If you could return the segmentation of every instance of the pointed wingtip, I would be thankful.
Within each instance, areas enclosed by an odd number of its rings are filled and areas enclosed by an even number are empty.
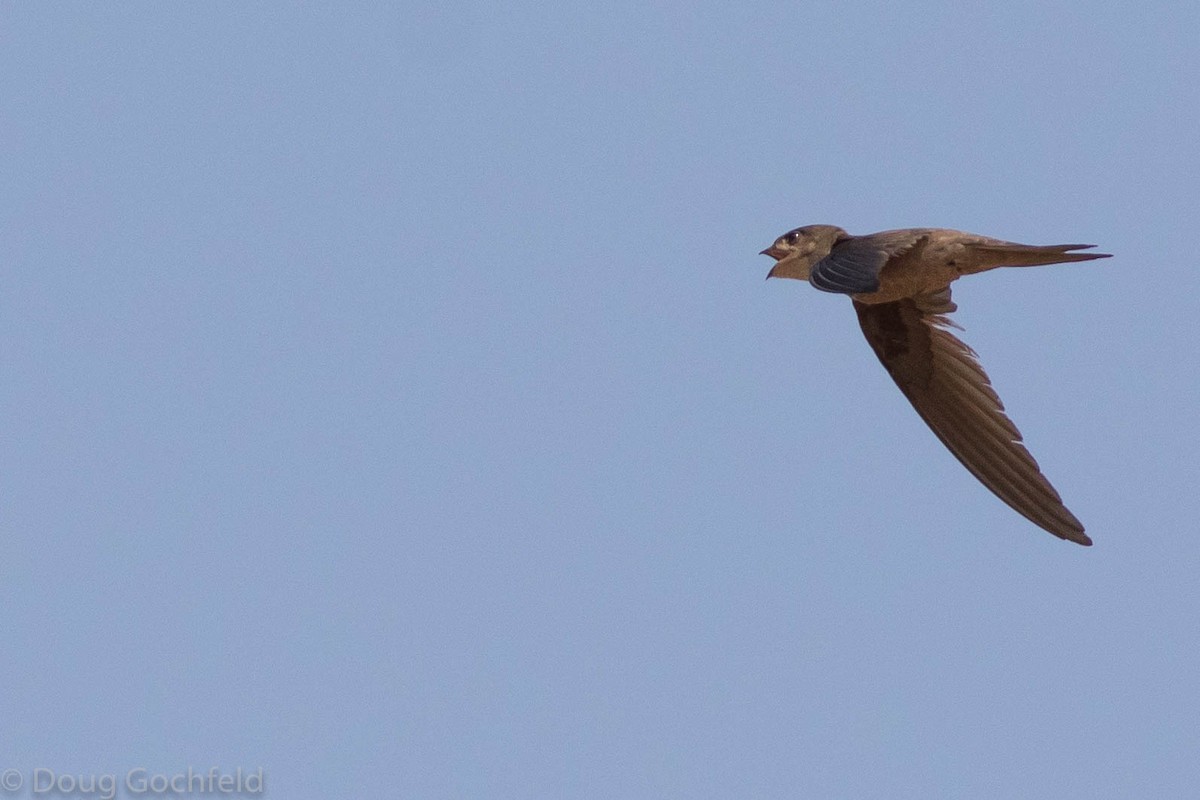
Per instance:
[[[1086,535],[1082,529],[1077,530],[1071,530],[1064,532],[1053,532],[1065,540],[1087,547],[1091,547],[1093,543],[1092,539]]]

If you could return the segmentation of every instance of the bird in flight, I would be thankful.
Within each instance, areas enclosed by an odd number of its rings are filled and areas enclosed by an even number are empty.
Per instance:
[[[1031,246],[948,229],[921,228],[893,230],[856,237],[833,225],[809,225],[786,232],[761,253],[777,261],[767,276],[806,280],[819,290],[849,295],[869,345],[915,410],[956,458],[989,490],[1027,519],[1057,537],[1084,545],[1092,544],[1079,520],[1068,510],[1027,449],[972,350],[950,331],[959,327],[947,315],[956,310],[949,285],[959,277],[1001,267],[1031,266],[1106,258],[1111,254],[1073,252],[1095,246],[1078,244]]]

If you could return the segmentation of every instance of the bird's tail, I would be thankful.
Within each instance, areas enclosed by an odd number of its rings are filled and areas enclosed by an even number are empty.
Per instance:
[[[1111,257],[1110,253],[1076,253],[1071,251],[1092,248],[1096,245],[1078,244],[1071,244],[1040,246],[1026,245],[1014,243],[977,244],[974,249],[977,255],[989,268],[1003,266],[1030,266],[1083,261]]]

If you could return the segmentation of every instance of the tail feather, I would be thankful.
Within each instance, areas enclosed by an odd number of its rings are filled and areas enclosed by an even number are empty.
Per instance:
[[[1083,261],[1111,257],[1110,253],[1075,253],[1070,251],[1092,248],[1096,245],[1072,244],[1037,246],[1011,243],[983,244],[974,246],[975,253],[991,266],[1030,266]]]

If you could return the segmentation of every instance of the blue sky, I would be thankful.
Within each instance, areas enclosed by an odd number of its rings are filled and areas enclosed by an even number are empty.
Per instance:
[[[1017,3],[480,4],[5,4],[0,10],[0,275],[2,475],[0,764],[29,780],[35,768],[75,775],[262,767],[272,797],[1184,797],[1200,780],[1198,402],[1196,219],[1200,204],[1200,10],[1193,2]],[[877,365],[846,299],[765,277],[770,260],[755,254],[789,227],[833,222],[855,233],[905,226],[951,227],[1029,243],[1095,242],[1112,260],[984,274],[955,285],[959,321],[1040,464],[1097,543],[1085,550],[1042,533],[989,494],[944,451]]]

